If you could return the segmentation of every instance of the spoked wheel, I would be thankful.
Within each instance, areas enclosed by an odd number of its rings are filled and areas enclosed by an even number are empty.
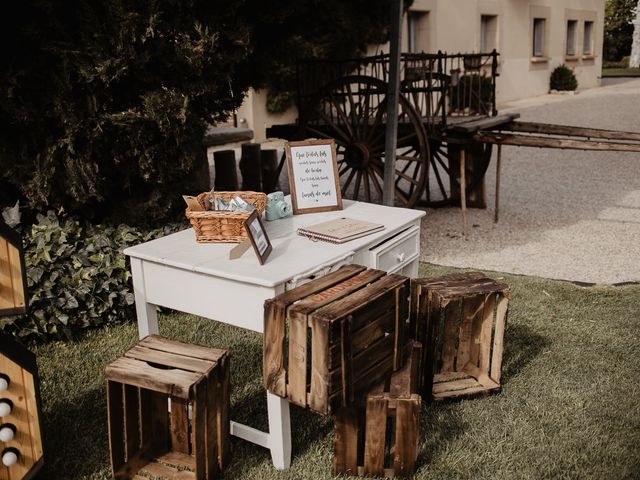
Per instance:
[[[426,198],[422,203],[429,207],[439,207],[460,205],[460,163],[461,149],[465,148],[465,160],[466,194],[469,199],[481,183],[483,179],[491,159],[492,145],[477,142],[451,143],[435,138],[429,138],[430,150],[428,180],[426,187]]]
[[[387,117],[386,107],[387,83],[372,77],[362,76],[347,76],[332,82],[322,89],[302,125],[306,136],[335,139],[337,149],[337,160],[343,197],[375,203],[382,203],[385,154],[385,141]],[[429,156],[429,144],[419,116],[406,98],[400,96],[398,119],[398,129],[394,186],[395,203],[399,206],[410,208],[414,206],[423,194],[427,173],[426,160]]]

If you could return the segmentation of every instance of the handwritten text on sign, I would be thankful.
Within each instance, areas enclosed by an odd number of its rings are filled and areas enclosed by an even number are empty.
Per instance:
[[[295,184],[297,207],[301,209],[330,206],[334,206],[338,204],[336,188],[334,165],[331,145],[307,145],[291,147],[291,159]]]

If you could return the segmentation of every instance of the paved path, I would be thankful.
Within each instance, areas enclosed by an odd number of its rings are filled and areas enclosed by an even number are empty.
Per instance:
[[[493,222],[493,210],[495,175],[495,157],[487,174],[488,210],[470,210],[469,222],[473,227],[467,240],[462,238],[460,209],[428,210],[422,234],[422,260],[437,264],[499,271],[584,282],[608,284],[640,281],[640,154],[633,153],[569,151],[511,147],[503,147],[500,220],[496,226]],[[501,112],[513,111],[521,113],[521,120],[621,130],[640,131],[640,79],[612,81],[602,88],[584,91],[575,96],[547,96],[513,103],[502,108]]]

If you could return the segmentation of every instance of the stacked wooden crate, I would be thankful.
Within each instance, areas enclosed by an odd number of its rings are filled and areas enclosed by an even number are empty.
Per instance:
[[[263,371],[265,387],[272,393],[288,398],[290,402],[323,414],[328,414],[343,406],[351,405],[355,399],[365,394],[375,385],[386,379],[403,365],[404,331],[408,323],[410,282],[408,278],[354,265],[348,265],[333,273],[291,290],[265,302],[264,357]]]
[[[333,273],[287,292],[265,302],[264,363],[264,385],[270,392],[288,398],[290,402],[323,414],[334,414],[336,431],[334,473],[341,474],[407,475],[414,470],[417,455],[420,397],[415,394],[421,354],[419,343],[406,343],[405,332],[409,325],[410,280],[405,277],[355,265],[348,265]],[[393,461],[385,466],[385,453],[393,449]],[[385,443],[386,432],[391,440]]]

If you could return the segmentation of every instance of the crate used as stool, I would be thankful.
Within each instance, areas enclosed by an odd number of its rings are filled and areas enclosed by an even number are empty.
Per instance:
[[[415,473],[419,438],[419,420],[421,405],[421,396],[415,393],[418,387],[420,361],[422,346],[417,342],[410,342],[405,348],[410,352],[404,367],[393,374],[390,381],[376,386],[363,398],[359,405],[345,407],[336,412],[334,423],[334,452],[333,471],[334,475],[343,475],[362,476],[366,475],[383,476],[390,478],[410,476]]]
[[[165,339],[156,335],[150,335],[106,367],[110,453],[113,476],[117,479],[141,479],[143,474],[161,478],[187,480],[216,479],[228,463],[229,451],[229,359],[227,351]]]
[[[264,351],[263,360],[264,385],[271,393],[288,398],[290,402],[323,414],[329,414],[336,409],[353,403],[355,397],[366,392],[374,385],[388,377],[403,364],[404,329],[408,321],[410,285],[408,278],[354,265],[347,265],[334,272],[293,289],[265,302]]]
[[[412,305],[410,335],[422,341],[424,346],[424,368],[422,394],[426,401],[431,397],[436,400],[468,397],[500,390],[504,335],[510,289],[506,284],[498,283],[478,271],[412,280]]]

